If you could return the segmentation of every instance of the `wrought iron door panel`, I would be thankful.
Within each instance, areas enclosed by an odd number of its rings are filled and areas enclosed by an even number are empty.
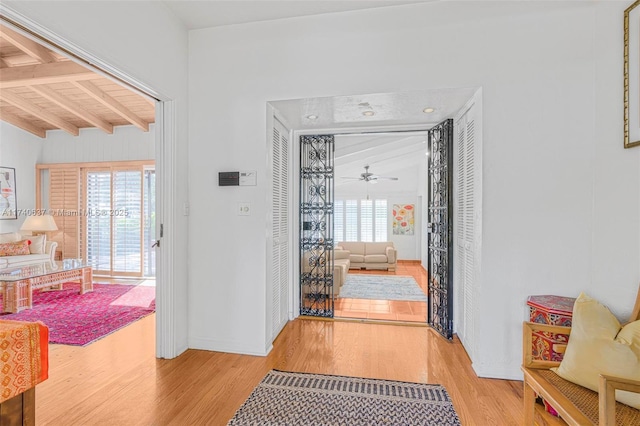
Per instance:
[[[301,136],[300,181],[300,297],[300,315],[333,317],[334,311],[333,288],[333,237],[334,165],[334,135],[317,135],[315,136]]]
[[[452,301],[453,255],[452,245],[453,239],[453,204],[452,195],[453,173],[453,119],[448,119],[429,130],[429,152],[428,219],[429,223],[428,246],[428,280],[429,284],[428,307],[428,323],[437,331],[448,339],[452,338],[453,305]]]

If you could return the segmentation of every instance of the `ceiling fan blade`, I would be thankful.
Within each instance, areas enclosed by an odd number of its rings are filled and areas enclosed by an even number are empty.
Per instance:
[[[396,177],[389,177],[381,176],[377,176],[376,179],[380,179],[391,180],[397,181],[399,179]]]
[[[341,179],[356,180],[363,180],[362,178],[356,177],[341,177]]]

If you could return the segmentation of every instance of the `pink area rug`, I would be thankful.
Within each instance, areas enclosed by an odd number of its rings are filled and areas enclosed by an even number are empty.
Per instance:
[[[0,314],[0,319],[24,321],[41,321],[49,327],[49,343],[84,346],[152,313],[155,311],[155,287],[112,284],[94,284],[94,291],[83,295],[79,294],[80,284],[72,283],[64,283],[63,290],[41,291],[35,291],[33,297],[33,309],[24,310],[16,314]],[[0,302],[2,297],[0,292]]]

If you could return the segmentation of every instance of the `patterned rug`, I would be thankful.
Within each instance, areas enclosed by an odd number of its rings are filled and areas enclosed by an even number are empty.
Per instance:
[[[76,283],[64,283],[63,290],[41,291],[35,291],[33,295],[33,309],[27,309],[15,314],[0,314],[0,319],[6,319],[22,321],[41,321],[49,327],[49,343],[84,346],[97,340],[129,324],[150,314],[155,311],[155,287],[149,286],[138,286],[114,284],[94,284],[94,291],[80,296],[79,292],[80,286]],[[2,298],[0,292],[0,304]]]
[[[340,291],[339,298],[375,299],[382,300],[427,301],[427,297],[414,278],[410,276],[396,276],[348,274],[345,283]]]
[[[398,426],[405,425],[461,425],[445,388],[439,385],[423,384],[339,376],[287,372],[271,370],[253,391],[229,422],[227,426],[240,425],[244,426],[253,425],[273,426],[278,425],[351,425],[355,426],[388,425]]]

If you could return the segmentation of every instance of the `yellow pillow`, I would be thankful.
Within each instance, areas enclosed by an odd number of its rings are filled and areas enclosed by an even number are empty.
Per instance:
[[[582,293],[577,299],[574,305],[572,321],[572,329],[564,357],[559,367],[553,369],[560,377],[595,391],[598,391],[599,374],[604,374],[629,379],[640,380],[640,320],[627,324],[622,330],[619,322],[609,309],[597,301]],[[616,391],[616,400],[636,408],[640,410],[640,394],[623,391]]]

